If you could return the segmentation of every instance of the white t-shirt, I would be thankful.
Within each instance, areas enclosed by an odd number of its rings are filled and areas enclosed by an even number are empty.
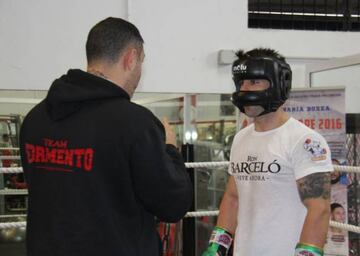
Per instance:
[[[253,124],[243,129],[235,136],[231,150],[229,172],[235,178],[239,200],[237,227],[235,237],[234,256],[288,256],[293,254],[301,232],[306,213],[306,209],[299,196],[296,180],[313,173],[320,172],[328,172],[332,171],[331,157],[329,147],[322,136],[291,117],[287,122],[280,127],[266,132],[256,132]]]

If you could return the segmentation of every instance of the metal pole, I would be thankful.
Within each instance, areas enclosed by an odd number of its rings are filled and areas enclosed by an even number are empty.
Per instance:
[[[183,219],[182,231],[183,237],[183,255],[186,256],[195,256],[196,254],[196,235],[195,218],[187,218]],[[194,145],[190,144],[184,144],[182,145],[182,149],[181,151],[185,162],[194,162]],[[192,182],[194,191],[195,191],[195,187],[194,183],[195,179],[194,172],[193,168],[189,169],[186,169],[190,177],[191,181]],[[194,211],[195,209],[195,192],[193,202],[191,206],[190,211]]]

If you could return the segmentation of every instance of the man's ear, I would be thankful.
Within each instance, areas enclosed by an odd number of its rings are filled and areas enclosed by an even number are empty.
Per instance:
[[[125,50],[123,57],[123,62],[124,70],[127,71],[132,71],[136,67],[138,60],[138,52],[136,48],[129,48]]]

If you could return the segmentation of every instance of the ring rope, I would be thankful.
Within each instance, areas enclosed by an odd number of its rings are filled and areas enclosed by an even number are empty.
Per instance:
[[[26,195],[28,194],[28,190],[26,189],[3,189],[1,190],[0,191],[0,195]]]
[[[330,226],[333,227],[352,232],[360,234],[360,227],[348,224],[336,222],[334,221],[330,221]],[[189,212],[184,216],[186,217],[192,217],[213,216],[217,216],[219,213],[218,209],[214,211],[207,211]],[[26,227],[26,222],[24,221],[20,221],[22,222],[10,222],[0,223],[0,230],[2,229],[17,228]]]
[[[12,150],[16,151],[20,150],[20,148],[6,147],[0,147],[0,150]]]
[[[14,214],[12,215],[0,215],[0,219],[3,218],[16,218],[20,217],[20,218],[28,216],[25,214]]]
[[[0,155],[0,160],[20,160],[21,159],[20,156],[14,156],[2,155],[1,157]]]
[[[26,227],[26,222],[24,221],[20,222],[10,222],[0,223],[0,230],[4,229],[19,228]]]
[[[186,218],[191,217],[195,217],[212,216],[218,216],[219,212],[219,210],[216,210],[212,211],[201,211],[189,212],[188,211],[184,217]]]
[[[186,168],[202,168],[221,167],[227,167],[229,164],[228,160],[223,162],[201,162],[185,163]],[[333,165],[335,171],[345,172],[354,173],[360,173],[360,167],[354,166],[349,166]],[[0,173],[22,173],[23,171],[22,167],[2,167],[4,168],[0,168]]]
[[[333,227],[348,231],[360,234],[360,227],[344,223],[337,222],[333,221],[330,221],[330,226]]]
[[[22,167],[2,167],[4,168],[0,168],[0,173],[11,174],[20,173],[24,172],[23,171]]]
[[[8,147],[0,147],[0,150],[12,150],[16,151],[20,150],[20,148]]]
[[[185,163],[186,168],[201,168],[218,167],[226,167],[228,166],[230,162],[228,161],[224,161],[220,162],[191,162]]]
[[[348,224],[332,221],[330,221],[330,226],[333,227],[348,231],[360,234],[360,227]],[[216,216],[219,214],[219,210],[214,210],[216,211],[205,211],[189,212],[184,216],[186,217],[195,217],[212,216]]]
[[[360,167],[352,166],[348,166],[334,165],[334,170],[337,171],[343,172],[356,173],[360,173]]]

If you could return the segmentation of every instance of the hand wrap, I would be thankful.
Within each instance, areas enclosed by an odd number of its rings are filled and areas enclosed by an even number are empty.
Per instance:
[[[224,229],[219,227],[215,227],[211,235],[209,243],[209,246],[206,251],[201,255],[204,256],[226,256],[231,245],[233,240],[232,236],[229,232]]]
[[[298,243],[295,250],[295,256],[323,256],[323,250],[320,248],[313,245],[308,244]]]

